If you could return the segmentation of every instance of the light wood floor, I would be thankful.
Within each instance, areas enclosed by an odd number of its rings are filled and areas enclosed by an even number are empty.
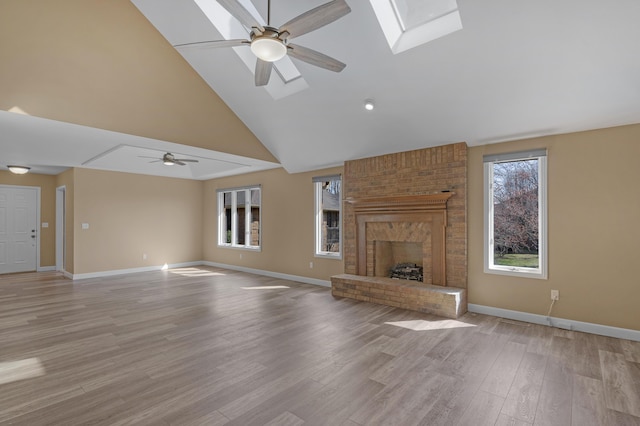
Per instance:
[[[0,276],[0,424],[20,425],[342,425],[640,425],[640,343],[468,314],[458,321],[344,299],[334,299],[326,288],[212,268],[192,268],[72,282],[53,273]]]

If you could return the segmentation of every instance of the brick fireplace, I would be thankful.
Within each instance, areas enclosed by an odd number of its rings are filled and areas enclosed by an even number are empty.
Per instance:
[[[425,272],[424,282],[428,284],[446,285],[445,241],[446,221],[446,202],[453,194],[448,192],[437,194],[367,199],[346,199],[347,203],[353,204],[356,223],[356,269],[358,275],[371,276],[388,276],[388,270],[384,270],[391,262],[414,262],[423,267]],[[419,246],[420,255],[411,250],[415,245]],[[394,251],[399,254],[393,257]]]
[[[344,205],[344,247],[345,273],[331,278],[333,295],[432,313],[456,319],[466,311],[466,144],[460,143],[444,146],[346,162],[343,183]],[[390,279],[387,274],[391,265],[402,262],[409,262],[423,268],[424,282]]]

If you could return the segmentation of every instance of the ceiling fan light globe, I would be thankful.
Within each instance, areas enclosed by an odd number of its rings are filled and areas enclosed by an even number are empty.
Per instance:
[[[163,163],[164,165],[171,166],[175,164],[174,161],[164,160]]]
[[[273,62],[277,61],[285,56],[287,52],[287,48],[281,40],[269,37],[260,37],[254,39],[251,43],[251,51],[260,59],[267,62]]]

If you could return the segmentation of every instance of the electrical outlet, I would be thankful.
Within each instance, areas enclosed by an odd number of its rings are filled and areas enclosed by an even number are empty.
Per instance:
[[[551,290],[551,300],[559,300],[559,290]]]
[[[309,262],[309,268],[312,269],[313,269],[313,262]]]
[[[143,260],[147,260],[147,254],[145,253],[143,253],[142,258]]]

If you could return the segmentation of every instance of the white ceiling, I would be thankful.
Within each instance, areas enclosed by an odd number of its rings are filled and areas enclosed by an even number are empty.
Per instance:
[[[190,179],[201,180],[274,168],[281,166],[274,163],[183,145],[115,132],[24,115],[19,113],[0,111],[0,154],[0,167],[13,164],[30,166],[32,172],[43,174],[57,174],[71,167],[79,167]],[[176,158],[198,159],[198,163],[188,163],[184,166],[177,165],[167,166],[148,157],[160,159],[167,152],[172,152]]]
[[[180,52],[290,173],[341,164],[347,160],[463,141],[475,145],[640,122],[640,56],[637,49],[640,36],[640,3],[636,0],[562,0],[515,1],[511,0],[457,0],[464,29],[396,55],[391,52],[369,0],[347,0],[352,10],[350,14],[324,27],[295,39],[296,43],[319,51],[346,63],[345,71],[337,74],[294,60],[309,88],[275,100],[266,87],[254,87],[252,72],[231,49],[189,49]],[[172,44],[221,39],[220,35],[193,0],[131,0]],[[272,24],[278,25],[327,0],[272,0]],[[368,98],[375,99],[376,109],[370,113],[363,109],[363,101]],[[267,0],[251,0],[265,18]]]
[[[463,141],[475,145],[640,122],[640,56],[637,49],[640,38],[640,2],[636,0],[548,0],[526,1],[500,0],[457,0],[464,29],[429,43],[395,55],[390,50],[369,0],[346,0],[353,11],[342,19],[296,39],[296,43],[319,51],[348,64],[344,72],[337,74],[293,60],[304,79],[303,90],[287,92],[287,88],[254,87],[252,72],[231,49],[188,49],[180,52],[290,173],[339,165],[348,160]],[[202,179],[278,167],[277,164],[166,142],[0,111],[0,166],[12,163],[29,164],[35,172],[54,174],[69,167],[85,167],[197,179]],[[172,44],[218,39],[222,37],[192,0],[131,0]],[[327,0],[272,0],[272,23],[277,25]],[[166,167],[143,156],[159,157],[165,152],[201,161],[196,165]],[[267,0],[252,0],[258,11],[265,16]],[[368,113],[363,107],[364,99],[375,99],[376,109]]]

